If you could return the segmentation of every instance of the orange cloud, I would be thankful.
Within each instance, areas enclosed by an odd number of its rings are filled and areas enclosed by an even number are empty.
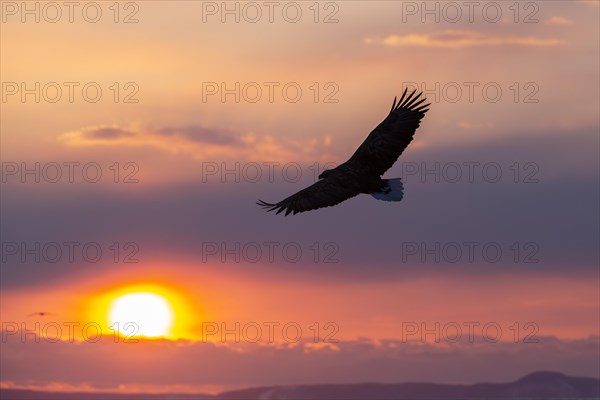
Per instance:
[[[515,342],[511,340],[496,343],[477,338],[471,340],[464,335],[459,342],[440,341],[440,343],[410,340],[388,340],[374,341],[366,338],[340,342],[334,345],[314,343],[310,340],[287,345],[242,343],[233,345],[192,342],[162,342],[130,344],[116,343],[109,339],[91,343],[43,342],[27,342],[11,335],[2,346],[12,364],[0,384],[1,389],[21,389],[69,392],[117,393],[123,395],[133,393],[199,393],[253,386],[282,385],[296,385],[308,382],[319,384],[344,381],[379,381],[383,382],[441,380],[451,383],[470,381],[514,379],[514,375],[524,375],[532,371],[556,368],[573,375],[597,375],[597,364],[599,337],[595,336],[574,340],[562,340],[549,336],[540,336],[537,342]],[[462,360],[462,370],[455,368],[457,358]],[[64,366],[56,369],[56,360],[61,360]],[[519,362],[514,362],[517,353]]]
[[[552,25],[573,25],[573,21],[565,17],[559,16],[554,16],[544,21],[545,24]]]
[[[219,128],[212,128],[196,125],[192,125],[180,127],[170,127],[152,128],[137,126],[98,125],[85,127],[81,129],[60,134],[57,139],[67,146],[81,147],[98,146],[147,147],[157,148],[168,152],[187,154],[195,159],[218,158],[232,158],[244,160],[268,160],[277,161],[293,159],[298,160],[313,160],[321,146],[329,146],[332,141],[330,136],[319,138],[314,137],[301,142],[292,140],[282,141],[270,135],[258,135],[254,133],[241,133]]]
[[[382,38],[367,38],[363,41],[368,44],[375,44],[393,47],[406,46],[457,48],[480,46],[514,45],[519,46],[557,46],[566,44],[566,41],[555,39],[545,39],[532,36],[493,36],[474,31],[458,30],[447,30],[440,32],[425,34],[392,35]]]
[[[29,383],[21,384],[10,381],[0,381],[0,389],[11,390],[19,390],[38,391],[50,393],[93,393],[97,394],[104,393],[111,395],[116,393],[123,394],[135,394],[137,395],[149,393],[154,394],[169,394],[173,393],[184,394],[197,394],[201,393],[216,394],[227,389],[231,389],[231,386],[217,385],[181,385],[175,384],[171,385],[133,384],[121,384],[110,387],[99,387],[93,386],[88,383],[77,383],[51,382],[43,384],[35,384]]]
[[[472,129],[480,129],[493,128],[494,124],[489,122],[483,123],[476,123],[464,121],[459,123],[459,127],[465,129],[469,130]]]

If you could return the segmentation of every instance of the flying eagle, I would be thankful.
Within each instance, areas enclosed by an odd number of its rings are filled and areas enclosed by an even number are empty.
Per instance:
[[[256,203],[269,211],[277,210],[277,215],[285,210],[285,215],[298,213],[336,205],[361,193],[368,194],[379,200],[390,201],[400,201],[403,197],[403,186],[400,178],[390,179],[381,179],[381,175],[391,167],[412,140],[413,136],[430,104],[421,105],[426,99],[418,100],[422,93],[414,97],[415,91],[406,97],[407,90],[405,89],[399,101],[395,97],[390,113],[369,135],[348,161],[333,169],[324,170],[319,176],[319,180],[310,186],[277,203],[273,204],[260,200]]]
[[[44,311],[40,311],[42,312],[37,312],[29,314],[28,316],[43,316],[52,315],[56,315],[56,314]]]

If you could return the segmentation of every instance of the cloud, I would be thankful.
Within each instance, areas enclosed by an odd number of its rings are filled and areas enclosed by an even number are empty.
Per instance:
[[[480,381],[510,381],[536,370],[556,370],[571,375],[598,376],[598,364],[598,336],[575,340],[562,340],[552,337],[539,337],[538,343],[488,342],[480,338],[473,341],[463,340],[457,343],[396,340],[373,340],[366,338],[339,342],[332,346],[314,346],[312,339],[295,343],[260,344],[244,343],[212,343],[181,341],[156,341],[133,343],[115,343],[111,336],[96,342],[34,342],[30,336],[24,341],[17,335],[11,335],[3,343],[2,370],[4,387],[33,389],[32,383],[40,389],[84,389],[80,385],[85,381],[85,389],[93,391],[112,389],[118,392],[130,392],[132,387],[139,391],[154,391],[157,387],[176,388],[181,391],[202,391],[209,385],[228,388],[259,385],[319,383],[434,381],[448,383],[470,383]],[[461,368],[456,368],[456,359],[461,360]],[[61,368],[56,368],[57,359],[61,359]]]
[[[103,139],[108,140],[112,140],[121,138],[126,137],[131,137],[135,135],[135,133],[130,131],[118,128],[108,127],[100,127],[88,130],[84,132],[84,136],[92,140],[96,139],[101,140]]]
[[[565,40],[540,38],[533,36],[494,36],[479,32],[464,30],[446,30],[440,32],[424,34],[392,35],[381,38],[367,38],[363,41],[368,44],[375,44],[393,47],[406,46],[434,47],[449,48],[461,48],[479,46],[530,46],[541,47],[566,45]]]
[[[205,144],[209,143],[217,145],[240,147],[246,146],[247,144],[240,136],[228,130],[216,128],[208,128],[194,125],[178,128],[168,127],[158,129],[156,132],[166,137],[179,136],[183,137],[191,141]]]
[[[545,20],[544,23],[550,25],[573,25],[573,21],[565,17],[559,16],[554,16],[550,18]]]
[[[127,145],[134,146],[151,145],[168,148],[171,144],[175,147],[183,141],[209,145],[233,147],[245,147],[251,140],[246,137],[224,129],[211,128],[195,125],[181,127],[143,128],[132,126],[127,127],[99,125],[86,127],[82,129],[61,134],[58,139],[67,145],[78,146],[103,145]]]
[[[494,128],[494,124],[490,122],[482,123],[476,123],[464,121],[459,123],[459,127],[467,130],[478,129],[489,129]]]
[[[66,146],[79,147],[106,146],[137,147],[151,147],[173,153],[180,153],[187,154],[196,159],[217,159],[256,160],[282,161],[291,159],[300,161],[313,159],[317,153],[321,153],[320,146],[330,146],[332,140],[330,136],[309,138],[305,141],[289,140],[279,140],[270,135],[261,135],[250,132],[242,133],[220,128],[191,125],[180,127],[164,127],[120,126],[99,125],[85,127],[80,129],[60,134],[57,139]]]

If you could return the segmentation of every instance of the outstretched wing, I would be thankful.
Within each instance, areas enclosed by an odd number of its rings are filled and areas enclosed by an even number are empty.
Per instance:
[[[381,175],[391,167],[412,140],[413,136],[430,104],[421,105],[426,99],[418,100],[423,93],[414,96],[415,90],[407,98],[405,89],[401,98],[397,103],[395,98],[390,113],[369,135],[348,161],[351,164],[358,164],[374,173]]]
[[[326,178],[319,181],[310,186],[275,204],[268,203],[260,200],[256,203],[269,211],[277,210],[276,215],[285,210],[285,216],[291,213],[295,214],[297,213],[336,205],[359,194],[358,190],[347,185],[340,185],[336,179]]]

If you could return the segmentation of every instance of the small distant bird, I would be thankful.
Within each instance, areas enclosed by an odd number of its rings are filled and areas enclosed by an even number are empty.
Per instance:
[[[388,201],[401,201],[403,197],[403,186],[400,178],[390,179],[381,179],[381,175],[393,165],[412,140],[413,136],[430,104],[421,105],[426,99],[418,100],[422,93],[414,97],[415,90],[407,98],[405,89],[399,102],[395,97],[390,113],[370,134],[349,160],[335,168],[323,171],[319,176],[319,181],[289,197],[277,203],[272,204],[260,200],[256,203],[269,211],[277,210],[276,214],[285,211],[285,215],[298,213],[336,205],[361,193],[370,195],[379,200]]]
[[[56,315],[53,313],[43,311],[41,312],[37,312],[29,314],[28,316],[45,316]]]

